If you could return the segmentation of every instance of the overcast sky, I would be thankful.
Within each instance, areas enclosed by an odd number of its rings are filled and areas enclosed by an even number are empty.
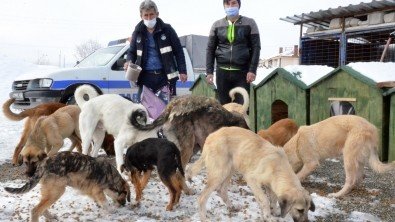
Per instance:
[[[105,45],[111,40],[118,39],[130,36],[134,27],[140,20],[138,7],[142,0],[115,0],[111,1],[105,0],[0,0],[0,54],[33,62],[39,57],[46,55],[54,66],[58,64],[60,54],[65,57],[66,63],[75,63],[75,46],[91,39]],[[286,47],[298,44],[299,27],[278,19],[282,17],[341,6],[363,2],[371,2],[368,0],[242,0],[239,14],[254,18],[259,28],[261,36],[261,58],[266,58],[276,53],[281,46]],[[225,15],[221,0],[156,0],[161,18],[174,27],[179,36],[193,34],[208,35],[212,23]]]

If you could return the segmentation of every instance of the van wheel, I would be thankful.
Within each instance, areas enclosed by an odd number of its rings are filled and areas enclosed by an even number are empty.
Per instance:
[[[75,105],[76,103],[76,101],[74,95],[73,95],[69,97],[68,98],[66,101],[66,105]]]

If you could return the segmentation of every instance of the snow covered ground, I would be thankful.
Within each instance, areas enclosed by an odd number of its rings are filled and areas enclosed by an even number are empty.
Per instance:
[[[166,212],[165,208],[169,197],[166,187],[160,182],[154,173],[143,193],[143,199],[139,207],[133,207],[129,205],[119,208],[114,212],[106,212],[96,206],[92,200],[79,194],[78,191],[68,188],[62,198],[51,207],[50,211],[58,216],[59,221],[199,221],[197,201],[198,196],[205,184],[205,176],[202,172],[190,185],[196,191],[195,195],[187,196],[183,194],[179,205],[171,212]],[[258,205],[249,188],[243,183],[233,183],[230,188],[229,195],[232,202],[239,210],[228,213],[226,207],[217,195],[213,193],[207,204],[208,216],[211,221],[255,221],[260,219],[260,212]],[[4,189],[5,186],[18,187],[22,186],[26,178],[22,178],[13,181],[0,178],[0,221],[26,221],[29,217],[30,211],[39,200],[40,184],[31,191],[22,195],[15,195],[7,193]],[[12,154],[22,131],[23,122],[12,122],[5,118],[1,111],[0,116],[0,171],[10,170],[21,173],[21,168],[10,166]],[[309,212],[309,218],[313,221],[328,221],[324,219],[334,214],[346,215],[347,221],[380,221],[380,215],[374,215],[364,212],[354,211],[347,213],[340,209],[336,199],[322,196],[316,193],[311,193],[316,206],[316,212]],[[37,70],[37,66],[3,56],[0,56],[0,99],[1,105],[6,100],[11,89],[11,84],[15,76],[25,71]],[[311,176],[309,179],[318,182],[326,179]],[[288,215],[283,221],[292,221]],[[131,188],[133,199],[135,189]],[[43,216],[40,221],[44,221]]]

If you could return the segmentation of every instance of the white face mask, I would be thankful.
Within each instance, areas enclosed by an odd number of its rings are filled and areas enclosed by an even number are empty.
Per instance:
[[[155,27],[157,20],[156,22],[156,18],[155,18],[151,20],[143,20],[145,25],[149,28],[151,29]]]

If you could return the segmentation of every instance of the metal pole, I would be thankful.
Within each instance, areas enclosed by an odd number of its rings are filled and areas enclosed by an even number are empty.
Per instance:
[[[343,17],[341,22],[342,30],[340,37],[340,41],[339,58],[339,66],[341,66],[345,65],[346,61],[347,42],[347,40],[345,32],[345,18]]]

